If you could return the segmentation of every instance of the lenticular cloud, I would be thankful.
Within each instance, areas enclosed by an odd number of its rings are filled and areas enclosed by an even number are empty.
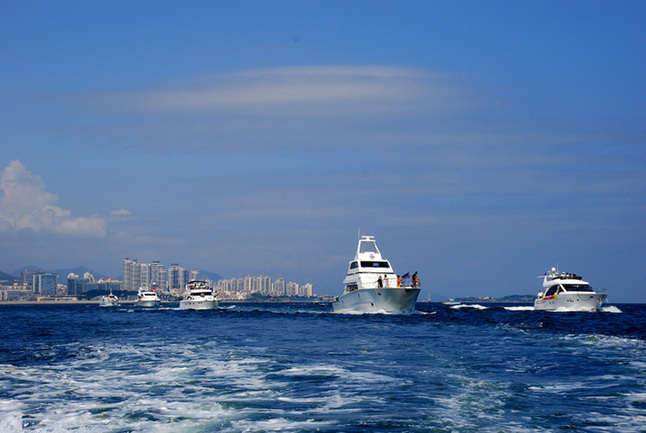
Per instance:
[[[45,232],[63,235],[100,237],[106,236],[104,219],[96,216],[88,217],[71,217],[71,211],[56,206],[58,199],[57,195],[47,192],[41,178],[31,174],[19,160],[11,162],[0,175],[0,231],[18,231],[28,229],[38,232]]]

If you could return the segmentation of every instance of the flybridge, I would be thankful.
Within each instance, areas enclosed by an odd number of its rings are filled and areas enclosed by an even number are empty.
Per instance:
[[[363,236],[360,240],[357,249],[357,253],[355,259],[357,261],[361,255],[363,257],[361,258],[379,259],[381,258],[381,254],[377,246],[373,236]]]
[[[582,276],[579,276],[575,274],[569,274],[565,273],[567,274],[557,275],[559,276],[554,276],[553,279],[569,279],[582,280]]]

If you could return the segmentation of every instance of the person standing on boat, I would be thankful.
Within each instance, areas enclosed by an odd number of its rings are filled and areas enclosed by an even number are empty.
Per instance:
[[[411,286],[414,288],[416,288],[419,283],[419,279],[417,276],[417,271],[415,271],[411,278]]]
[[[379,275],[377,282],[378,287],[381,288],[383,287],[383,283],[381,275]]]
[[[402,280],[400,275],[397,275],[397,287],[400,288],[401,286],[401,282]]]
[[[384,278],[384,286],[385,288],[389,288],[389,284],[388,277],[385,273]]]

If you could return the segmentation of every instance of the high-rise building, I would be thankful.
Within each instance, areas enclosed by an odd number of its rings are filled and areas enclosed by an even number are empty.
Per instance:
[[[151,276],[151,269],[150,264],[140,263],[139,266],[139,270],[140,278],[138,287],[145,287],[149,289],[152,287]]]
[[[137,259],[131,259],[127,258],[122,261],[123,277],[123,282],[122,286],[123,290],[134,291],[138,290],[141,285],[140,265]]]
[[[167,286],[167,274],[165,269],[163,265],[158,261],[153,261],[150,265],[151,284],[151,288],[155,287],[162,290],[166,290]]]
[[[281,278],[276,279],[273,284],[273,289],[272,294],[275,296],[285,296],[286,290],[286,283],[285,279],[281,277]]]
[[[24,284],[28,284],[32,289],[33,291],[33,276],[39,273],[41,273],[41,271],[37,269],[26,269],[21,272],[21,279],[23,283]]]
[[[79,283],[79,277],[77,274],[71,273],[67,275],[67,295],[72,296],[76,296],[81,294],[82,293],[82,289]]]
[[[168,270],[168,288],[171,290],[183,290],[185,287],[189,280],[189,273],[187,269],[181,267],[177,264],[172,264]]]
[[[253,276],[247,275],[244,280],[244,287],[243,291],[247,293],[253,293],[256,291],[255,288],[255,284],[256,280]]]
[[[191,270],[189,273],[189,281],[194,280],[198,280],[200,279],[199,270]]]
[[[298,296],[299,286],[298,284],[293,282],[288,282],[286,288],[286,296]]]
[[[312,284],[308,283],[307,283],[299,287],[299,295],[305,297],[312,297],[313,295],[313,288]]]
[[[40,273],[33,275],[32,284],[33,289],[35,293],[46,296],[55,296],[57,292],[58,278],[59,278],[58,274],[52,273]]]

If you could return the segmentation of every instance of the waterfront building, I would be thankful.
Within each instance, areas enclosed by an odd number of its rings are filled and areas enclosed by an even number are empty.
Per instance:
[[[286,296],[298,296],[299,292],[299,286],[298,284],[293,282],[289,282],[286,286]]]
[[[94,290],[98,288],[94,277],[90,272],[86,272],[81,279],[77,274],[71,273],[67,275],[66,284],[66,294],[69,296],[78,296],[89,291]]]
[[[280,277],[274,281],[272,291],[273,296],[285,296],[286,294],[286,282],[284,278]]]
[[[39,294],[45,296],[56,296],[59,276],[54,273],[39,273],[32,276],[32,288],[34,293]]]
[[[271,277],[267,276],[260,275],[256,280],[256,291],[261,293],[263,295],[271,295],[272,290],[272,281]]]
[[[82,293],[81,288],[78,281],[79,280],[79,276],[78,275],[73,273],[69,273],[67,276],[67,295],[72,296],[76,296]]]
[[[172,264],[168,270],[168,286],[169,290],[183,291],[185,287],[189,280],[190,275],[187,269],[181,267],[177,264]]]
[[[152,286],[151,269],[150,264],[144,263],[139,263],[139,271],[140,277],[139,284],[138,288],[141,287],[151,288]]]
[[[114,292],[121,290],[121,282],[112,278],[103,278],[98,280],[97,285],[98,283],[98,289],[101,290],[112,291],[116,291]]]
[[[243,291],[247,293],[253,293],[255,292],[256,278],[253,277],[249,275],[247,275],[244,280],[244,286]]]
[[[200,280],[199,270],[191,270],[189,273],[189,281],[196,280]]]
[[[26,269],[21,272],[21,279],[22,283],[29,285],[32,289],[33,291],[33,276],[37,274],[42,272],[41,270],[37,269]]]
[[[123,279],[123,284],[122,286],[123,290],[132,291],[136,291],[139,289],[141,281],[140,272],[140,265],[137,259],[125,258],[122,263]]]
[[[151,288],[154,287],[163,291],[167,291],[167,273],[163,265],[158,261],[153,261],[150,265],[150,276]]]
[[[313,297],[313,288],[312,284],[308,283],[305,284],[300,286],[299,291],[299,296],[306,297]]]

